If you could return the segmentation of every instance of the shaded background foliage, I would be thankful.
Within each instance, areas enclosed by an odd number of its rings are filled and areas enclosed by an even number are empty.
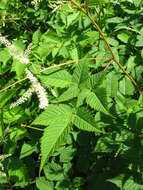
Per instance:
[[[142,94],[139,94],[128,78],[124,76],[116,64],[112,64],[105,70],[106,66],[111,59],[111,55],[104,42],[87,17],[73,6],[69,1],[42,1],[34,5],[29,1],[2,0],[0,3],[0,33],[14,43],[23,53],[28,44],[32,43],[32,48],[29,56],[30,64],[28,67],[39,79],[48,92],[48,97],[52,105],[64,104],[74,110],[79,118],[85,119],[86,125],[74,119],[71,124],[73,127],[62,141],[50,154],[49,160],[45,162],[43,168],[40,178],[38,172],[39,172],[41,155],[40,145],[42,140],[43,132],[49,120],[38,107],[38,101],[35,95],[25,103],[13,109],[9,109],[11,104],[30,86],[28,81],[20,83],[9,89],[0,93],[0,116],[1,154],[12,154],[12,156],[4,160],[3,164],[5,169],[6,177],[0,177],[0,189],[29,189],[51,190],[55,189],[60,190],[78,190],[82,189],[91,190],[97,189],[130,190],[143,190],[143,164],[142,160],[143,152],[142,128],[143,124],[142,114],[143,100]],[[91,13],[105,34],[108,42],[112,47],[114,53],[122,65],[134,78],[141,89],[143,88],[142,81],[143,65],[142,67],[143,55],[143,29],[142,25],[143,13],[143,4],[141,0],[122,0],[114,1],[102,0],[102,1],[90,0],[90,9]],[[25,74],[24,70],[25,66],[12,58],[5,47],[0,44],[0,90],[15,82],[24,78]],[[39,69],[69,61],[73,61],[78,64],[74,64],[60,68],[52,69],[41,74]],[[92,89],[100,101],[98,105],[93,101],[93,93],[87,98],[88,93],[87,89]],[[100,133],[92,132],[87,132],[87,123],[90,127],[96,125],[95,129],[101,131]],[[29,128],[33,120],[40,131]],[[51,87],[54,88],[57,97],[54,97],[50,91]],[[78,1],[84,7],[86,1]],[[82,128],[86,131],[82,131],[77,128]],[[64,113],[68,113],[65,108]]]

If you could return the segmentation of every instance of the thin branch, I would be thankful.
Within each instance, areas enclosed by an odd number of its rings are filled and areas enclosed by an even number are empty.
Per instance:
[[[86,11],[88,15],[90,11],[89,12],[90,0],[86,0]]]
[[[60,67],[74,63],[76,62],[74,61],[69,61],[69,62],[58,64],[60,65],[54,65],[43,69],[39,72],[43,72],[50,69]],[[0,90],[0,93],[5,91],[12,87],[16,86],[15,85],[20,83],[28,79],[26,78],[28,77],[26,77],[22,79],[17,81],[14,83]]]
[[[22,79],[17,81],[10,85],[0,90],[0,93],[5,91],[10,88],[16,85],[17,84],[18,84],[26,80],[27,78],[26,77]]]
[[[96,60],[96,58],[87,58],[90,60]]]
[[[136,65],[134,68],[135,75],[135,79],[137,83],[137,76]]]
[[[70,60],[72,61],[65,62],[67,63],[62,63],[58,65],[54,65],[43,69],[39,71],[41,72],[39,73],[45,72],[43,71],[49,70],[53,68],[61,67],[66,65],[75,64],[76,64],[76,61]],[[20,83],[28,79],[26,78],[28,77],[26,77],[22,79],[17,81],[10,85],[0,90],[0,94],[1,93],[9,89],[10,88],[14,87],[15,85]],[[96,58],[88,58],[88,60],[96,60]]]
[[[99,33],[102,37],[104,41],[112,56],[112,60],[117,64],[122,71],[132,82],[139,92],[140,93],[142,92],[138,85],[131,75],[125,70],[121,64],[116,58],[110,45],[104,35],[104,34],[99,26],[96,22],[94,18],[93,18],[89,12],[88,13],[81,7],[79,3],[78,3],[74,0],[70,0],[71,2],[72,3],[89,18],[92,24],[95,26]]]
[[[27,125],[21,125],[25,128],[28,128],[33,129],[39,131],[44,131],[44,129],[42,129],[34,127]]]
[[[112,58],[106,66],[104,70],[104,72],[106,72],[112,63],[113,61]]]
[[[39,72],[45,72],[43,71],[49,70],[53,68],[61,67],[67,65],[73,64],[77,62],[75,61],[71,60],[73,61],[67,61],[69,62],[58,64],[60,65],[54,65],[43,69]]]

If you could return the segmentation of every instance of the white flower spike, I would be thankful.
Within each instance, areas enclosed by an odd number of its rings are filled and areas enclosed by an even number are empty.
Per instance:
[[[40,103],[39,107],[42,109],[44,109],[48,106],[49,102],[48,104],[48,100],[47,96],[46,91],[43,86],[39,83],[36,77],[27,69],[26,70],[27,77],[31,82],[32,86],[37,94],[37,95],[39,99]]]

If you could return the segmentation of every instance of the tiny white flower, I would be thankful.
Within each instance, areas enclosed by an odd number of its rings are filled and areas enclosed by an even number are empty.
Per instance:
[[[39,99],[40,103],[39,107],[42,109],[46,108],[48,105],[49,104],[47,96],[46,91],[44,88],[33,74],[27,69],[26,70],[27,77],[31,82],[31,84],[35,91]]]
[[[4,36],[0,36],[0,42],[7,47],[10,46],[11,46],[11,44]]]
[[[32,44],[33,43],[30,43],[24,53],[25,56],[28,56],[31,50]]]
[[[23,103],[31,96],[33,92],[37,92],[36,93],[39,99],[40,103],[39,107],[42,109],[46,108],[48,105],[49,104],[47,96],[46,91],[44,88],[33,74],[27,69],[25,69],[26,74],[28,79],[31,81],[31,88],[26,91],[23,95],[22,97],[21,97],[15,102],[11,104],[10,108],[14,108],[14,107]],[[14,58],[18,60],[22,63],[24,64],[28,64],[30,62],[28,58],[28,55],[31,49],[31,45],[30,43],[26,50],[24,54],[24,55],[13,45],[4,37],[2,36],[0,36],[0,42],[5,45],[8,49],[10,53]]]
[[[29,99],[27,98],[30,98],[31,97],[33,92],[34,92],[34,88],[32,87],[30,87],[17,101],[11,104],[10,109],[11,109],[17,106],[22,104],[23,103]]]
[[[36,5],[42,1],[40,0],[33,0],[32,2],[31,0],[31,4],[35,6]]]
[[[0,160],[2,160],[2,161],[11,156],[13,154],[4,154],[6,155],[2,155],[0,156]]]
[[[11,55],[12,56],[16,59],[20,61],[20,62],[24,64],[28,64],[30,62],[27,56],[22,54],[22,53],[18,51],[18,49],[7,40],[4,36],[0,36],[0,42],[8,48],[8,50]]]
[[[6,177],[6,173],[5,173],[1,171],[0,172],[0,176],[2,177]]]
[[[8,45],[8,49],[10,53],[14,58],[18,60],[22,63],[25,64],[29,64],[30,61],[29,60],[27,56],[22,54],[23,53],[19,52],[17,48],[13,45],[9,46]]]

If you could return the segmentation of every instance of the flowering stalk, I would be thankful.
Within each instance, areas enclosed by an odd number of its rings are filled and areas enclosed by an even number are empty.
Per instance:
[[[18,51],[18,49],[8,41],[5,37],[1,36],[0,37],[0,42],[7,47],[9,52],[11,55],[12,56],[16,59],[20,61],[20,62],[24,64],[28,64],[30,62],[26,55],[24,55]]]
[[[48,6],[52,9],[52,13],[57,11],[57,10],[61,8],[62,4],[66,3],[68,2],[63,0],[59,0],[57,1],[51,2],[53,1],[49,2],[49,5]]]
[[[33,87],[35,92],[36,92],[39,99],[40,103],[39,107],[42,109],[43,109],[47,107],[49,103],[48,102],[46,91],[43,86],[39,83],[36,77],[27,69],[25,70],[26,72],[27,78],[31,81],[32,87]]]
[[[11,154],[4,154],[6,155],[1,155],[0,157],[0,161],[3,161],[7,158],[13,155]]]
[[[46,108],[48,105],[48,101],[46,91],[43,86],[39,83],[36,77],[27,69],[25,71],[28,79],[30,80],[32,85],[31,86],[23,95],[22,97],[21,97],[15,102],[11,104],[10,108],[14,108],[14,107],[19,105],[23,103],[31,96],[33,92],[36,92],[39,99],[40,103],[39,107],[42,109]],[[5,37],[1,36],[0,37],[0,42],[7,47],[10,53],[14,58],[18,60],[22,63],[24,64],[28,64],[30,62],[28,58],[28,53],[29,55],[31,49],[31,45],[30,43],[26,50],[24,54],[24,55],[19,52],[15,47],[15,46],[10,43]]]
[[[11,104],[10,109],[11,109],[23,103],[29,99],[31,97],[33,92],[34,92],[34,88],[32,87],[31,87],[22,95],[24,96],[22,96],[15,102]]]
[[[29,54],[31,50],[32,44],[33,43],[30,43],[24,53],[25,54],[23,55],[27,57]]]
[[[42,1],[40,0],[34,0],[30,2],[32,3],[31,4],[35,6]]]

